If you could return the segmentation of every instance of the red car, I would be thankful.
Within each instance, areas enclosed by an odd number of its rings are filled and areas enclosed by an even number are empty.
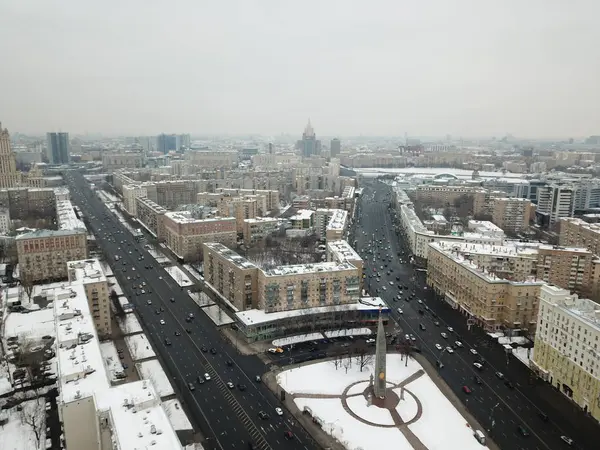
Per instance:
[[[470,394],[472,392],[470,388],[466,385],[462,387],[463,392],[467,393],[465,394]]]
[[[292,432],[288,430],[284,432],[284,434],[285,438],[289,440],[293,439],[294,436]]]

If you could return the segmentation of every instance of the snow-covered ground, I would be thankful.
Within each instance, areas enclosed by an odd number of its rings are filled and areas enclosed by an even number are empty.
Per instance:
[[[504,336],[498,338],[498,343],[502,345],[507,344],[513,344],[522,345],[527,343],[528,342],[527,338],[523,336],[519,336],[509,337]]]
[[[136,316],[133,314],[127,314],[124,316],[117,316],[116,319],[118,323],[120,329],[124,335],[129,335],[139,333],[143,331],[142,327]]]
[[[323,339],[323,335],[320,333],[308,333],[310,334],[305,334],[287,337],[279,339],[273,340],[272,344],[277,347],[311,341],[315,340],[319,340]]]
[[[322,425],[324,431],[332,435],[349,450],[360,448],[364,450],[410,450],[414,448],[398,428],[382,428],[369,425],[357,420],[344,410],[340,398],[305,398],[302,394],[341,395],[348,386],[357,382],[363,382],[349,391],[347,401],[349,408],[362,419],[381,425],[393,425],[393,420],[389,411],[370,404],[361,393],[368,386],[373,367],[373,362],[360,371],[360,366],[354,358],[346,372],[346,363],[337,366],[337,370],[333,361],[312,364],[282,372],[277,377],[277,381],[288,393],[297,395],[294,401],[302,411],[306,407],[310,408],[312,414]],[[474,439],[472,428],[437,387],[425,372],[420,375],[422,368],[415,360],[409,360],[407,367],[399,354],[389,354],[387,358],[387,381],[390,388],[400,397],[400,388],[392,387],[413,375],[413,380],[406,384],[405,399],[400,401],[396,408],[404,422],[415,418],[419,407],[417,402],[409,393],[413,393],[422,406],[422,416],[407,426],[428,450],[445,450],[449,449],[478,450],[485,448]],[[314,380],[321,380],[317,384]]]
[[[147,379],[151,381],[160,397],[166,397],[174,394],[173,388],[167,376],[158,360],[154,359],[140,363],[136,363],[136,367],[141,379]]]
[[[232,319],[218,306],[214,305],[212,306],[207,306],[201,309],[217,326],[225,325],[230,324],[236,321]]]
[[[135,335],[125,337],[125,341],[133,360],[136,361],[143,359],[157,357],[149,342],[144,334],[137,334]]]
[[[12,392],[13,389],[10,380],[6,374],[2,373],[1,375],[0,373],[0,396],[10,392]]]
[[[113,341],[108,341],[100,343],[100,349],[104,364],[108,375],[111,382],[115,382],[119,380],[115,374],[123,372],[123,367],[117,349]]]
[[[203,292],[200,293],[188,292],[189,295],[195,303],[200,307],[211,306],[216,304],[208,297],[208,295]]]
[[[18,336],[20,341],[27,339],[40,339],[46,335],[55,336],[54,311],[50,305],[48,308],[40,309],[27,313],[10,313],[5,317],[4,334],[7,337]]]
[[[172,425],[175,430],[190,430],[194,428],[181,406],[178,400],[174,399],[163,402],[163,407],[168,418]]]
[[[512,349],[512,352],[515,357],[528,367],[530,367],[530,360],[533,356],[534,349],[532,348],[517,347]]]
[[[347,329],[328,331],[324,332],[324,335],[328,338],[336,338],[348,336],[363,336],[372,334],[371,330],[367,328],[355,328],[351,329]]]
[[[21,403],[22,410],[18,411],[16,407],[6,411],[7,423],[0,427],[0,449],[13,450],[25,450],[46,449],[45,424],[45,400],[43,397]],[[40,446],[37,445],[37,441],[32,426],[22,422],[25,416],[28,422],[37,424],[40,430]]]
[[[177,283],[180,286],[186,287],[190,286],[194,284],[189,278],[186,273],[182,271],[179,267],[175,266],[164,267],[169,274]]]
[[[111,268],[107,262],[105,261],[101,261],[100,263],[106,277],[110,277],[114,276],[114,274]]]
[[[170,260],[161,252],[153,248],[148,248],[150,249],[147,249],[150,255],[160,264],[165,264],[170,263]]]

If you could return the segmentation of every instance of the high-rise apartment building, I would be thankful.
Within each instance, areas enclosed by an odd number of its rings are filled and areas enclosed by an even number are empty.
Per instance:
[[[70,149],[69,134],[65,132],[49,132],[47,135],[47,158],[49,163],[55,165],[70,164]]]
[[[3,129],[0,122],[0,189],[16,187],[21,184],[21,173],[16,170],[16,163],[15,156],[12,150],[9,133],[7,129]]]
[[[68,279],[70,283],[80,282],[84,288],[88,302],[89,307],[92,314],[98,335],[102,337],[106,337],[110,336],[112,329],[110,315],[110,310],[109,289],[108,282],[100,263],[96,258],[91,260],[67,261]]]
[[[533,355],[530,361],[531,368],[541,377],[577,404],[588,414],[600,422],[600,306],[591,300],[572,295],[566,290],[550,285],[542,287],[540,294],[540,301]]]
[[[157,151],[166,154],[172,151],[177,151],[177,139],[176,135],[172,134],[168,135],[163,133],[157,136]]]
[[[341,141],[337,138],[335,138],[331,140],[330,147],[330,157],[333,158],[338,156],[341,152]]]
[[[538,192],[538,200],[536,214],[542,225],[552,226],[562,218],[573,216],[575,208],[575,195],[576,189],[570,186],[554,185],[541,187]]]
[[[297,146],[301,153],[303,157],[307,157],[316,156],[320,155],[321,151],[321,141],[316,139],[316,135],[309,119],[302,136],[302,140],[298,141]]]
[[[600,224],[594,224],[588,223],[581,219],[577,218],[564,218],[560,221],[559,242],[561,246],[570,246],[583,247],[589,249],[594,255],[600,255]]]
[[[507,232],[518,233],[528,228],[530,223],[532,210],[530,200],[519,198],[505,198],[495,198],[493,201],[492,222]]]

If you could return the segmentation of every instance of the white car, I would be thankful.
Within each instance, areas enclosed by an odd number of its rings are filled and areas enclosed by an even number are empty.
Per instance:
[[[205,380],[207,380],[207,381],[211,380],[211,378],[209,374],[207,373],[205,373],[204,376]]]
[[[447,339],[448,336],[447,335],[445,332],[442,332],[441,335],[444,339]]]
[[[418,302],[420,304],[424,303],[422,301],[422,300],[419,299]]]
[[[403,314],[403,310],[400,308],[398,308],[397,311],[399,314]]]
[[[483,365],[477,362],[473,363],[473,366],[478,369],[481,370],[483,369]]]
[[[368,339],[366,341],[367,344],[372,344],[376,342],[376,340],[372,338]]]
[[[574,442],[570,437],[563,435],[562,434],[561,439],[570,446],[572,446]]]
[[[389,285],[392,286],[394,285],[393,281],[389,281]]]
[[[452,347],[449,346],[447,347],[446,348],[447,353],[453,354],[454,353],[454,349],[453,351]]]
[[[471,348],[470,351],[473,355],[477,355],[478,354],[477,350],[476,350],[473,348]]]
[[[161,325],[165,325],[165,320],[161,319],[160,322]]]
[[[276,414],[280,416],[284,415],[283,414],[283,410],[280,407],[276,407],[275,410]]]
[[[230,381],[226,383],[228,388],[230,389],[234,389],[234,384]]]
[[[459,341],[455,341],[455,345],[460,348],[464,347],[463,346],[463,344]]]
[[[435,344],[436,349],[441,351],[443,347],[439,344]]]
[[[269,353],[276,354],[277,352],[276,348],[269,348],[268,351]]]
[[[447,329],[448,331],[452,333],[454,331],[452,327],[448,326]]]

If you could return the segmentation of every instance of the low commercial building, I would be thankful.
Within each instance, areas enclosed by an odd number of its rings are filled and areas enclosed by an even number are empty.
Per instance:
[[[315,212],[311,210],[301,210],[303,209],[297,211],[297,213],[289,218],[291,225],[291,229],[286,230],[286,233],[290,236],[295,237],[300,236],[304,236],[308,235],[312,233],[314,229],[314,222]]]
[[[459,310],[468,319],[470,324],[479,326],[489,331],[505,329],[519,330],[533,337],[535,331],[538,303],[539,289],[546,283],[531,276],[519,281],[501,276],[514,269],[520,270],[520,277],[526,274],[532,261],[527,261],[528,257],[515,257],[512,264],[500,265],[498,272],[496,263],[510,253],[490,253],[486,254],[488,264],[493,262],[494,266],[481,265],[486,259],[474,257],[480,252],[464,253],[456,250],[456,245],[448,242],[434,242],[429,244],[427,282],[441,298],[454,308]]]
[[[67,275],[67,261],[87,259],[87,253],[86,230],[75,230],[40,230],[23,234],[16,238],[17,250],[21,280],[25,280],[29,282],[36,282],[65,279]]]
[[[110,312],[110,306],[108,282],[101,265],[97,259],[73,261],[67,262],[68,279],[70,283],[79,283],[83,286],[88,302],[89,309],[91,312],[98,335],[102,338],[106,338],[110,336],[112,331]]]
[[[76,214],[73,206],[70,200],[60,200],[56,199],[56,213],[58,228],[61,230],[80,230],[85,231],[86,229],[84,222],[78,218]]]
[[[545,286],[541,288],[539,310],[533,355],[530,361],[530,367],[541,377],[577,404],[588,414],[600,422],[600,305],[591,300],[572,295],[566,290],[553,286]]]
[[[383,317],[384,326],[388,324],[390,315],[390,309],[384,301],[378,297],[372,298],[362,298],[355,302],[332,306],[320,306],[308,308],[268,313],[262,310],[254,309],[236,313],[237,326],[248,342],[252,342],[297,334],[320,333],[330,330],[367,327],[372,329],[376,328],[380,313]]]
[[[243,222],[243,234],[244,244],[247,248],[265,240],[269,236],[278,232],[281,228],[282,221],[276,218],[262,217],[258,217],[250,219],[245,219]]]
[[[204,251],[204,277],[207,282],[224,297],[233,304],[237,310],[242,311],[258,307],[257,293],[258,271],[258,267],[230,249],[219,243],[211,243],[203,243]]]
[[[360,280],[361,274],[357,268],[349,263],[326,262],[322,263],[282,266],[266,270],[260,270],[258,274],[258,307],[268,313],[280,311],[331,305],[338,305],[357,302],[360,295]]]
[[[193,218],[190,213],[186,211],[180,212],[166,212],[164,215],[164,240],[166,245],[179,259],[187,261],[196,261],[201,259],[202,255],[202,244],[206,242],[218,242],[230,247],[235,246],[237,241],[236,222],[235,218],[231,218],[227,217],[223,218],[199,219]]]

